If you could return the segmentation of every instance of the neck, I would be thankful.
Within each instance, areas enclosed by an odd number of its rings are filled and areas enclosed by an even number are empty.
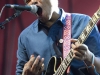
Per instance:
[[[54,11],[50,20],[44,24],[48,27],[51,27],[53,23],[54,24],[56,22],[60,15],[60,11],[59,8],[55,8],[58,9]]]

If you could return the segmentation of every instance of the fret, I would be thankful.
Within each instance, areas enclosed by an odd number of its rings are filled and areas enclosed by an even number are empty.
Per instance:
[[[67,61],[67,64],[65,59],[62,64],[61,62],[61,64],[58,69],[58,72],[54,73],[57,75],[59,75],[60,72],[61,74],[60,75],[65,72],[66,68],[70,65],[68,65],[71,61],[72,60]],[[65,65],[65,63],[66,63],[66,64]],[[61,71],[59,71],[59,70],[60,70]]]
[[[93,25],[93,22],[91,21],[90,20],[89,24],[92,28]]]
[[[82,40],[86,39],[85,38],[85,36],[83,32],[80,37],[81,37]]]
[[[70,54],[73,59],[73,50],[72,52],[73,49],[71,47]]]
[[[66,66],[68,62],[69,64],[69,58],[67,54],[67,58],[65,58],[64,62],[66,62]]]
[[[99,19],[100,13],[99,14],[95,13],[94,13],[96,20]],[[100,12],[100,11],[99,10],[99,12]]]
[[[61,71],[62,71],[61,68],[58,68],[55,74],[56,75],[61,75],[62,74]],[[60,64],[60,66],[61,66],[61,65]]]
[[[100,10],[98,11],[99,13],[97,13],[97,15],[100,19]]]
[[[88,26],[87,27],[91,30],[93,26],[93,24],[88,24]]]
[[[63,70],[63,65],[60,70],[62,70],[60,72],[62,73],[64,69]],[[62,65],[62,64],[61,63],[61,65]]]
[[[58,75],[62,75],[62,74],[64,70],[62,68],[62,63],[60,67],[58,70],[58,73],[57,70],[55,74]]]
[[[88,33],[85,28],[84,33],[84,34],[86,37]]]
[[[99,17],[96,13],[95,13],[92,18],[92,20],[94,23],[94,24],[98,21]]]
[[[88,33],[90,30],[90,29],[87,25],[86,30]]]
[[[80,38],[82,37],[79,37],[77,42],[80,43],[82,43],[84,41]]]
[[[64,69],[66,69],[66,64],[64,62],[62,65],[63,70]]]
[[[64,62],[66,66],[68,63],[68,62],[65,58]]]
[[[67,67],[69,62],[70,64],[71,58],[69,56],[69,55],[68,53],[67,58],[65,58],[64,62],[67,62],[67,66],[66,64]]]
[[[69,53],[67,56],[68,60],[66,59],[68,61],[71,59]]]
[[[92,20],[95,24],[96,23],[97,17],[94,15],[93,14]]]
[[[70,58],[72,58],[73,57],[71,51],[69,54]]]
[[[69,58],[66,59],[65,57],[64,63],[66,64],[66,67],[69,62]],[[67,57],[68,57],[68,56],[67,55]]]

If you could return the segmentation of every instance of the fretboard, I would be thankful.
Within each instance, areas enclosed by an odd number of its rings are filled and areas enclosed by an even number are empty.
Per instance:
[[[80,36],[79,37],[77,42],[80,42],[78,43],[83,44],[90,34],[93,29],[95,25],[98,21],[100,18],[100,7],[95,14],[94,12],[94,14],[89,22],[85,28],[82,32]],[[66,57],[61,63],[57,70],[56,71],[54,75],[63,75],[66,70],[70,64],[73,58],[73,55],[72,48]]]

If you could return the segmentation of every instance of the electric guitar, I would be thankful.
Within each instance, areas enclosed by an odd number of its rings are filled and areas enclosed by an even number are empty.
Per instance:
[[[61,59],[63,58],[57,58],[54,56],[50,59],[47,69],[45,73],[45,75],[63,75],[70,64],[73,58],[73,54],[72,50],[74,49],[70,49],[70,51],[64,60]],[[86,40],[93,29],[96,23],[99,21],[100,17],[100,7],[94,14],[89,22],[85,28],[82,32],[80,36],[79,37],[77,42],[81,44],[84,43],[85,39]]]

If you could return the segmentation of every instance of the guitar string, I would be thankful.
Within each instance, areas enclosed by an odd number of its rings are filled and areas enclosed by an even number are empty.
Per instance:
[[[59,70],[57,71],[57,75],[60,73],[62,73],[64,70],[63,70],[63,65],[61,64],[61,66],[59,66],[59,68],[58,68]],[[69,53],[68,56],[67,55],[68,58],[67,61],[69,61],[67,64],[71,62],[69,60],[71,59],[70,55],[72,56],[72,52]],[[65,61],[66,59],[63,61],[64,64],[66,61]],[[66,65],[66,67],[69,65]],[[66,70],[66,69],[65,69]]]

